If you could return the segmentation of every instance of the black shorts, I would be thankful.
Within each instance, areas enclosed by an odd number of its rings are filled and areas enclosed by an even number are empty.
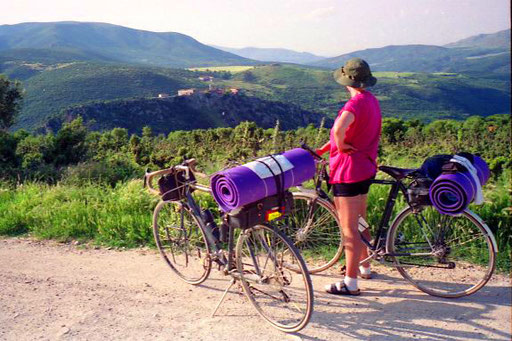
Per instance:
[[[338,183],[332,184],[332,189],[334,197],[353,197],[359,195],[367,194],[370,186],[374,177],[359,182],[351,183]]]

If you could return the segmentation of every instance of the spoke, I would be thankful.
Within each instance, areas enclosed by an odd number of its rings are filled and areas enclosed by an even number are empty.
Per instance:
[[[250,286],[250,289],[257,291],[263,294],[276,300],[278,300],[284,302],[285,302],[284,300],[280,298],[265,292],[253,286]]]
[[[457,243],[455,242],[463,237],[458,237],[451,240],[450,241],[450,246],[453,243],[459,246],[466,244],[474,240],[479,239],[482,237],[480,236],[474,236],[474,237],[470,239],[460,243]],[[445,243],[448,244],[448,242]]]

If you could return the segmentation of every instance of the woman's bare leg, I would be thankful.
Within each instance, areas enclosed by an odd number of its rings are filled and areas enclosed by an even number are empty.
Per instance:
[[[346,265],[346,276],[353,278],[358,278],[358,270],[362,249],[366,248],[361,240],[358,230],[358,218],[360,214],[360,210],[362,205],[361,200],[362,200],[361,196],[357,196],[353,197],[335,197],[334,199],[339,219],[343,230]]]
[[[366,221],[367,217],[367,194],[362,194],[364,195],[359,195],[360,201],[360,205],[358,211],[360,216],[362,216]],[[363,242],[363,247],[361,252],[360,259],[362,261],[367,258],[369,257],[368,250],[368,249],[364,243]],[[362,233],[364,238],[369,242],[371,239],[371,235],[369,229],[367,229]],[[368,261],[362,264],[365,267],[369,267],[370,263]]]

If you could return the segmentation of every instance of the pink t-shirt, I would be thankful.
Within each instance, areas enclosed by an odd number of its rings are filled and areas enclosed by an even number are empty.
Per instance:
[[[374,176],[377,170],[377,165],[376,161],[378,148],[381,132],[381,112],[379,103],[375,96],[368,91],[364,91],[349,100],[338,113],[338,120],[343,111],[348,111],[354,114],[354,120],[347,129],[345,135],[345,142],[355,147],[358,150],[350,155],[338,151],[333,135],[333,131],[331,128],[330,137],[330,183],[352,183],[366,180]]]

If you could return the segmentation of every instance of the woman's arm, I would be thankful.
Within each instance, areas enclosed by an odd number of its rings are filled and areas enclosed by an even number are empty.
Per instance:
[[[354,114],[348,111],[343,111],[340,117],[335,122],[333,129],[333,135],[338,151],[341,153],[351,154],[358,150],[350,144],[344,142],[345,136],[346,131],[349,126],[354,122],[355,118]]]
[[[326,152],[330,150],[330,141],[329,141],[326,143],[321,147],[315,150],[316,153],[321,156],[322,155]]]

